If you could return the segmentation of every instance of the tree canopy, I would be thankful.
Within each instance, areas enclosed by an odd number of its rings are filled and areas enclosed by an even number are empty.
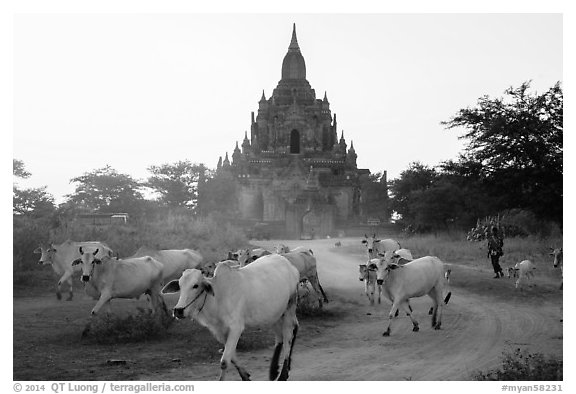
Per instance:
[[[46,187],[34,188],[20,188],[15,181],[13,187],[13,213],[19,215],[28,215],[34,217],[43,217],[51,214],[55,211],[54,199],[52,195],[46,191]],[[32,175],[25,168],[24,162],[21,160],[13,159],[13,176],[17,178],[25,179],[30,177]]]
[[[139,181],[133,179],[130,175],[119,173],[108,165],[106,167],[98,169],[85,173],[78,177],[73,178],[70,182],[77,184],[74,193],[67,195],[68,203],[89,211],[114,212],[122,212],[133,213],[138,210],[143,200],[143,196],[141,191],[142,185]]]
[[[146,185],[156,191],[160,196],[159,201],[163,204],[170,207],[181,207],[194,208],[197,202],[198,196],[198,183],[202,178],[206,176],[207,168],[202,164],[194,164],[187,160],[183,161],[179,161],[173,164],[163,164],[159,166],[150,166],[148,169],[153,175],[149,177]]]
[[[563,93],[559,82],[542,94],[529,92],[530,82],[525,82],[519,87],[506,89],[504,98],[481,97],[475,107],[462,109],[448,121],[441,123],[449,129],[464,129],[464,133],[458,138],[468,141],[461,163],[478,163],[476,177],[482,177],[488,193],[498,200],[499,209],[522,208],[530,210],[541,217],[561,221],[562,215],[563,133]]]

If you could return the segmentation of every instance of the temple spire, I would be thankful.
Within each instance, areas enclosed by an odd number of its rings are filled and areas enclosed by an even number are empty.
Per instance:
[[[294,22],[293,25],[293,29],[291,41],[289,47],[289,49],[299,50],[299,46],[297,40],[296,31],[296,27]]]

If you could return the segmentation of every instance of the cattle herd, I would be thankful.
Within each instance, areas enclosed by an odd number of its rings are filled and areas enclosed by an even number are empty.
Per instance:
[[[72,280],[74,272],[80,271],[86,294],[97,301],[91,312],[94,319],[103,307],[109,311],[110,300],[116,298],[136,298],[146,294],[154,314],[169,314],[162,294],[180,293],[172,314],[175,319],[192,319],[205,326],[224,347],[220,363],[220,380],[224,380],[228,368],[234,365],[242,380],[250,380],[250,375],[237,358],[236,347],[245,327],[271,326],[276,340],[269,371],[269,380],[288,380],[291,358],[298,329],[296,312],[299,284],[309,283],[317,294],[318,308],[329,302],[318,276],[316,258],[312,250],[302,247],[292,249],[279,244],[273,252],[262,249],[244,249],[228,253],[227,258],[217,263],[204,261],[199,252],[190,249],[174,250],[158,250],[141,247],[132,257],[118,258],[108,246],[101,242],[79,242],[67,241],[61,244],[42,245],[34,252],[41,254],[39,264],[50,265],[59,277],[56,294],[58,299],[62,299],[62,284],[68,283],[68,301],[73,299]],[[370,304],[381,303],[383,295],[392,305],[388,315],[389,321],[384,336],[390,336],[394,319],[401,310],[411,319],[414,331],[419,331],[419,324],[413,316],[409,299],[428,295],[433,302],[429,311],[432,327],[437,330],[441,328],[442,308],[450,299],[450,267],[434,256],[426,256],[414,259],[409,249],[403,249],[398,241],[391,239],[379,239],[375,235],[361,239],[367,250],[367,262],[359,266],[360,277]],[[527,259],[508,270],[508,277],[515,276],[517,288],[523,279],[533,276],[534,264]],[[554,257],[554,267],[562,267],[562,249],[552,249],[550,255]],[[339,240],[334,246],[342,246]]]

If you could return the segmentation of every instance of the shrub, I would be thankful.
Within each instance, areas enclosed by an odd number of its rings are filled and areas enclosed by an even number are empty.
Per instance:
[[[518,348],[512,353],[503,352],[501,369],[491,370],[485,373],[479,371],[473,375],[473,380],[496,380],[500,381],[504,380],[511,381],[550,381],[563,380],[563,361],[552,358],[547,358],[540,353],[529,353]]]

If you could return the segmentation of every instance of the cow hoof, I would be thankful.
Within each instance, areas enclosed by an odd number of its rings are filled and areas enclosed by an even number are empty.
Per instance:
[[[441,328],[441,323],[437,323],[434,327],[435,330],[440,330]]]
[[[56,296],[59,301],[60,299],[61,301],[62,297],[60,293],[56,293]]]
[[[417,332],[419,331],[419,327],[418,325],[414,325],[413,330],[413,332]]]
[[[71,295],[68,297],[67,297],[66,301],[72,301],[73,300],[73,296]]]
[[[433,308],[432,306],[429,310],[428,315],[432,315],[433,313]]]
[[[384,332],[383,335],[383,336],[388,337],[390,336],[390,330],[388,330]]]
[[[399,313],[399,310],[397,310],[394,316],[394,317],[398,317]]]

